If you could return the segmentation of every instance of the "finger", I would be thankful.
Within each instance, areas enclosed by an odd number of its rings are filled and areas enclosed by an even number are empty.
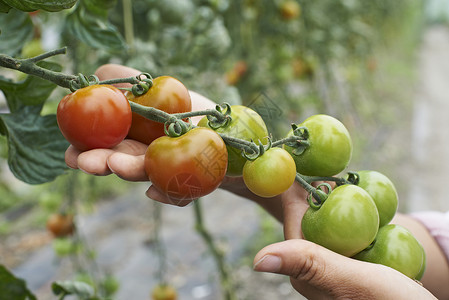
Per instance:
[[[208,109],[215,109],[216,103],[209,99],[203,96],[202,95],[192,91],[189,91],[192,103],[192,111],[198,111]],[[195,125],[204,117],[202,116],[198,116],[196,117],[192,117],[191,120],[194,125]]]
[[[351,276],[350,272],[351,268],[348,264],[351,260],[305,240],[296,239],[270,245],[264,248],[255,256],[254,263],[254,271],[275,273],[290,276],[295,288],[303,295],[312,299],[317,298],[317,295],[322,295],[340,288],[348,288]]]
[[[131,155],[135,155],[137,156],[145,154],[146,150],[149,146],[145,144],[131,139],[126,139],[112,149],[116,152],[118,152],[125,153]]]
[[[112,173],[108,166],[107,161],[110,155],[114,154],[114,150],[110,149],[95,149],[80,153],[77,160],[77,164],[79,169],[88,174],[95,175],[103,176],[108,175]]]
[[[152,186],[150,186],[146,193],[147,197],[161,203],[183,207],[191,203],[192,201],[193,200],[178,199],[174,199],[169,197],[165,194],[159,191],[156,187]]]
[[[114,64],[106,64],[101,66],[95,71],[95,75],[99,78],[100,81],[105,80],[119,78],[131,77],[139,75],[141,72],[135,69],[128,67],[120,65]],[[118,84],[114,84],[114,86],[119,87],[130,87],[131,85],[132,84],[124,83],[120,83]]]
[[[340,255],[316,244],[300,239],[296,239],[270,245],[262,249],[256,256],[254,260],[254,271],[275,273],[290,276],[293,287],[308,299],[327,298],[350,299],[412,299],[404,296],[403,291],[410,291],[412,295],[421,295],[413,299],[429,299],[429,292],[401,273],[388,267],[378,264],[367,263]],[[396,288],[401,285],[401,289]]]
[[[307,200],[307,193],[296,181],[287,191],[282,194],[281,198],[283,210],[284,218],[284,235],[285,239],[293,239],[302,238],[301,229],[301,221],[305,213],[308,208]]]
[[[73,169],[78,169],[78,156],[80,155],[81,151],[80,151],[73,146],[71,144],[67,149],[65,153],[65,161],[68,167],[72,168]]]
[[[119,152],[115,152],[107,158],[107,165],[109,170],[121,178],[125,180],[132,181],[149,181],[145,171],[144,166],[144,155],[139,155],[137,156]]]

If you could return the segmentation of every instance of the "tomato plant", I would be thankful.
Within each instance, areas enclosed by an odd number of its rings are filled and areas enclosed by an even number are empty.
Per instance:
[[[302,134],[306,138],[309,145],[302,153],[295,154],[295,147],[287,145],[283,147],[291,154],[294,159],[296,164],[297,172],[304,175],[313,176],[333,176],[344,170],[348,165],[352,155],[352,141],[349,133],[345,126],[338,120],[328,115],[319,114],[311,116],[297,126],[307,128]],[[286,136],[290,136],[294,134],[293,128]]]
[[[127,99],[120,90],[110,85],[92,85],[79,89],[72,93],[65,96],[60,102],[57,109],[57,120],[60,130],[65,138],[74,146],[82,151],[98,148],[112,148],[121,142],[126,136],[131,125],[131,109]]]
[[[357,172],[359,179],[357,185],[367,191],[373,199],[377,207],[379,214],[380,222],[379,226],[383,226],[389,223],[393,218],[397,210],[398,204],[398,197],[396,189],[394,185],[389,178],[380,172],[367,170]]]
[[[168,113],[179,113],[191,111],[191,100],[190,95],[186,87],[178,80],[170,76],[161,76],[154,79],[152,87],[144,94],[140,96],[136,96],[131,92],[126,92],[125,95],[129,100],[142,105],[156,108],[164,111]],[[155,139],[164,135],[164,124],[153,121],[133,112],[132,117],[132,124],[127,137],[149,145]]]
[[[259,196],[264,197],[273,197],[280,194],[288,189],[294,182],[296,174],[295,162],[288,152],[281,148],[275,148],[277,147],[269,149],[259,157],[253,161],[249,160],[245,163],[243,170],[243,178],[244,182],[250,191]]]
[[[261,116],[251,109],[241,105],[231,105],[231,115],[232,120],[224,126],[213,129],[217,132],[232,137],[242,139],[248,141],[255,141],[267,142],[268,132],[267,128]],[[241,150],[228,145],[227,147],[228,153],[228,160],[227,175],[232,176],[241,176],[246,160],[242,155]],[[206,127],[210,128],[209,120],[205,117],[199,121],[198,126]]]
[[[412,233],[402,226],[394,224],[389,224],[380,228],[375,240],[371,246],[354,256],[355,259],[385,265],[395,269],[413,279],[420,279],[424,272],[426,261],[425,251],[419,241],[414,237]]]
[[[192,200],[207,195],[216,189],[223,179],[226,173],[227,163],[227,152],[225,143],[217,133],[210,129],[197,127],[178,137],[174,137],[164,136],[157,139],[150,144],[145,154],[145,170],[149,179],[156,188],[165,194],[170,198],[176,200]]]
[[[74,222],[73,219],[73,215],[69,214],[62,214],[59,213],[55,214],[51,214],[47,221],[46,226],[49,232],[50,232],[56,237],[64,237],[70,235],[74,232],[75,228]]]
[[[155,286],[152,291],[151,296],[153,300],[176,300],[177,298],[177,294],[176,289],[172,286],[165,284],[160,284],[156,286]]]
[[[352,256],[369,246],[376,236],[379,224],[379,217],[377,209],[374,202],[371,197],[366,191],[359,187],[354,185],[343,185],[336,188],[331,192],[326,200],[318,207],[310,206],[306,212],[302,220],[302,231],[305,239],[314,242],[342,255],[348,256]]]

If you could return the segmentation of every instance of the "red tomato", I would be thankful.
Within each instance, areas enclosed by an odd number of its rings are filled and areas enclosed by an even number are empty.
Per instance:
[[[174,137],[164,136],[157,139],[150,144],[145,155],[145,170],[149,179],[156,188],[162,192],[179,205],[184,200],[192,200],[207,195],[213,191],[218,187],[225,176],[228,162],[226,145],[219,135],[211,129],[199,127],[193,129],[178,137]]]
[[[57,109],[57,121],[60,129],[64,137],[74,146],[82,151],[98,148],[112,148],[121,142],[126,136],[131,125],[132,118],[131,109],[128,101],[121,91],[113,86],[109,85],[92,85],[78,90],[64,97],[60,102]]]
[[[171,114],[191,111],[192,106],[191,103],[190,95],[186,87],[178,80],[169,76],[161,76],[153,79],[153,86],[144,94],[140,96],[135,96],[130,92],[124,93],[129,100],[142,105],[156,108]],[[132,124],[128,134],[129,138],[148,144],[150,144],[155,139],[164,135],[164,124],[149,120],[142,116],[136,113],[132,113]]]

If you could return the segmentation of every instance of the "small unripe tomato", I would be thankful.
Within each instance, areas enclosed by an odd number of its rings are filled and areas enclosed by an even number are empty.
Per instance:
[[[282,193],[288,189],[294,182],[296,175],[296,166],[294,161],[290,154],[285,150],[281,148],[271,148],[262,155],[253,161],[247,161],[244,166],[243,171],[243,178],[244,182],[250,191],[261,197],[273,197]]]
[[[177,293],[174,287],[164,284],[159,284],[153,288],[151,295],[152,300],[176,300],[177,298]]]
[[[281,15],[284,20],[289,20],[296,19],[300,16],[301,12],[301,8],[298,2],[294,0],[286,0],[281,4],[280,9]]]
[[[49,232],[53,234],[53,236],[58,237],[65,237],[72,234],[73,233],[75,229],[75,225],[73,219],[73,215],[71,214],[62,214],[59,213],[55,214],[51,214],[47,221],[46,226]]]

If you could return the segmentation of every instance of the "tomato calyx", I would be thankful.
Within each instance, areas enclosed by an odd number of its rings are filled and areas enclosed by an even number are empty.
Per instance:
[[[96,85],[100,83],[99,78],[95,75],[91,75],[87,76],[81,73],[79,73],[76,78],[76,79],[71,80],[69,83],[69,87],[72,92],[74,92],[79,89],[84,88],[91,85]]]
[[[298,173],[297,172],[295,180],[307,191],[309,195],[307,200],[310,206],[315,209],[319,209],[320,207],[324,202],[332,191],[332,187],[327,183],[322,183],[315,188],[306,180],[307,176],[304,176]],[[326,187],[327,188],[327,192],[322,189],[322,187]]]
[[[133,94],[135,97],[140,96],[146,93],[153,85],[153,80],[152,76],[148,73],[141,73],[135,77],[138,82],[134,84],[130,90]]]
[[[328,197],[332,190],[332,187],[327,183],[321,183],[315,188],[314,193],[310,192],[307,199],[310,206],[311,207],[315,209],[319,209]],[[327,191],[327,192],[322,189],[322,187],[326,187]]]
[[[247,149],[242,149],[242,156],[246,159],[250,161],[254,161],[255,160],[259,157],[261,156],[272,147],[272,139],[268,137],[267,139],[268,141],[266,145],[264,145],[259,139],[258,144],[259,142],[258,147],[256,143],[252,142],[256,147],[251,148],[252,151],[249,153],[245,150]],[[258,149],[258,151],[253,151],[256,149]]]
[[[360,181],[360,175],[356,172],[350,171],[348,172],[347,181],[351,183],[351,184],[358,185]]]
[[[207,114],[206,116],[208,121],[208,125],[214,130],[215,130],[221,127],[225,127],[232,121],[231,114],[231,108],[230,104],[226,103],[223,103],[223,105],[216,105],[215,110],[219,113],[217,114]]]
[[[292,154],[300,156],[310,145],[308,141],[309,136],[309,132],[307,128],[308,127],[300,126],[297,125],[293,123],[291,125],[293,131],[293,135],[287,140],[283,143],[288,146],[294,148],[292,152]]]
[[[188,118],[185,122],[184,120],[175,118],[175,119],[168,120],[168,121],[164,123],[164,131],[167,136],[174,137],[178,137],[188,132],[193,126],[190,118]]]

